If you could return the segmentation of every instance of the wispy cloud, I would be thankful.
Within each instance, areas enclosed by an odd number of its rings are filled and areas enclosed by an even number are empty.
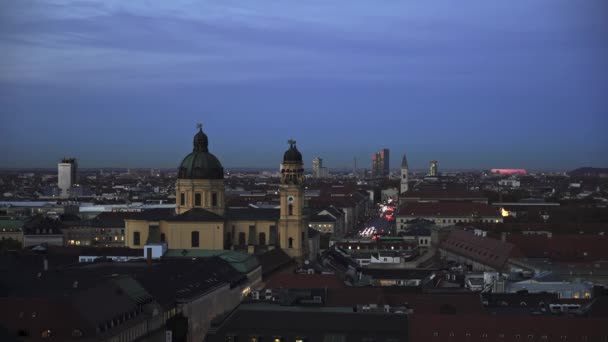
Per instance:
[[[545,14],[542,6],[510,4],[500,6],[480,1],[468,7],[448,1],[430,5],[417,2],[314,1],[300,2],[252,1],[81,1],[14,1],[3,4],[0,26],[0,49],[5,52],[0,58],[0,82],[58,84],[74,82],[86,77],[88,84],[115,86],[137,82],[224,82],[281,79],[310,79],[414,81],[442,78],[483,78],[483,74],[474,75],[466,70],[502,67],[516,68],[518,60],[503,57],[540,53],[561,48],[563,44],[580,45],[580,35],[560,36],[564,31],[588,29],[594,23],[560,20],[561,12]],[[542,26],[534,17],[538,15],[545,16]],[[432,69],[441,70],[442,76],[431,73]],[[597,42],[592,40],[588,44],[592,49]],[[551,6],[560,7],[559,3],[551,1]]]

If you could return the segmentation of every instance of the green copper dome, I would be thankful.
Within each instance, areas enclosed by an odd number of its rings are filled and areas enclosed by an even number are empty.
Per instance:
[[[195,135],[193,143],[194,147],[192,152],[184,158],[178,170],[178,179],[224,179],[224,170],[219,160],[212,154],[208,150],[208,139],[202,130],[202,126],[199,125],[199,132]]]

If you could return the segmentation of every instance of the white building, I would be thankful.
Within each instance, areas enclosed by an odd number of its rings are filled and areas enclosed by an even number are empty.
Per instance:
[[[58,186],[61,190],[61,197],[69,197],[69,192],[72,187],[77,181],[77,164],[76,159],[72,158],[64,158],[61,163],[58,164]]]

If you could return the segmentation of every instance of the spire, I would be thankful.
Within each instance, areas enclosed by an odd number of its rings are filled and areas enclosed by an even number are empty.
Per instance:
[[[402,161],[401,168],[403,168],[407,169],[408,168],[407,157],[406,159],[406,154],[404,154],[403,157]]]

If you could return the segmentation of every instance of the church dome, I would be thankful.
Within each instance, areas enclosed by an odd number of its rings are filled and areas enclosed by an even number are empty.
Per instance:
[[[296,142],[293,140],[289,140],[290,148],[284,153],[284,157],[283,161],[292,163],[297,162],[302,163],[302,156],[300,152],[298,150],[296,146]]]
[[[224,170],[219,160],[212,154],[208,150],[208,137],[203,133],[201,125],[199,127],[199,132],[194,136],[193,145],[193,152],[187,155],[182,161],[178,170],[178,179],[224,179]]]

